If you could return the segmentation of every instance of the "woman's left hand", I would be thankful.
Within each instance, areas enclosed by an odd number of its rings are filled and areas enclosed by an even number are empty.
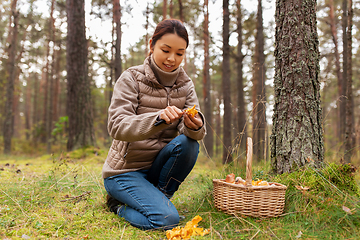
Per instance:
[[[184,124],[189,128],[193,130],[197,130],[201,128],[203,126],[203,122],[201,117],[198,113],[193,117],[185,113],[183,116],[184,120]]]

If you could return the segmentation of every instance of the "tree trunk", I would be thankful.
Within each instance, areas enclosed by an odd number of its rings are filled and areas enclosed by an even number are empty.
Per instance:
[[[74,0],[66,0],[67,20],[68,25],[67,30],[67,114],[69,120],[67,150],[70,151],[77,148],[95,144],[93,125],[92,104],[90,90],[90,84],[87,75],[87,42],[85,34],[85,21],[84,0],[80,1]]]
[[[47,136],[48,138],[47,130],[48,132],[48,127],[49,107],[48,109],[49,103],[49,81],[50,83],[49,76],[50,78],[49,69],[49,61],[50,47],[50,43],[48,40],[46,48],[45,68],[44,66],[42,70],[43,72],[43,94],[44,92],[43,107],[42,121],[41,142],[43,143],[47,143],[48,141]],[[48,38],[50,38],[49,35]]]
[[[351,163],[351,158],[353,154],[353,150],[355,146],[356,138],[355,140],[354,117],[354,105],[353,101],[352,80],[352,23],[353,13],[352,0],[349,0],[348,21],[347,38],[348,48],[348,61],[347,68],[343,70],[347,72],[347,90],[346,113],[346,117],[345,146],[345,150],[344,159],[346,163]]]
[[[54,94],[53,105],[53,119],[52,117],[53,122],[54,122],[58,121],[60,114],[59,102],[60,88],[60,64],[61,60],[62,48],[61,40],[59,38],[57,41],[58,50],[56,50],[55,58],[54,71],[54,89],[53,96]]]
[[[39,115],[39,109],[38,105],[39,101],[39,85],[38,74],[34,73],[34,77],[33,94],[33,119],[32,123],[33,122],[32,126],[33,130],[32,133],[32,137],[33,141],[35,144],[36,145],[38,141],[38,133],[37,131],[39,123],[40,118]]]
[[[145,59],[148,55],[149,53],[149,37],[148,33],[149,27],[149,18],[150,12],[151,12],[149,7],[149,3],[147,3],[146,12],[145,11],[146,16],[145,31],[146,29],[145,42]]]
[[[242,152],[246,151],[247,128],[246,119],[246,113],[245,98],[243,80],[243,62],[244,56],[242,53],[243,42],[242,37],[243,37],[242,30],[242,19],[241,4],[241,0],[236,0],[237,8],[237,31],[238,35],[237,58],[237,128],[239,132],[237,138],[237,144],[239,144],[239,150],[240,156]]]
[[[183,22],[184,22],[183,7],[182,0],[178,0],[179,4],[179,19]]]
[[[173,0],[170,0],[169,11],[170,18],[173,18],[173,6],[174,8],[173,4]]]
[[[275,19],[276,23],[275,42],[275,75],[274,79],[275,97],[275,102],[273,120],[273,128],[271,138],[271,149],[272,167],[275,172],[280,174],[285,172],[289,172],[295,168],[311,163],[318,167],[324,158],[322,123],[322,111],[320,105],[319,58],[318,39],[316,21],[316,0],[310,0],[305,4],[301,1],[297,0],[285,1],[281,0],[277,0]]]
[[[167,0],[163,0],[163,20],[167,18]]]
[[[232,162],[232,148],[231,127],[231,101],[230,70],[230,57],[229,34],[230,36],[229,29],[229,25],[230,21],[229,16],[229,0],[223,0],[223,52],[222,73],[222,77],[223,99],[224,106],[223,127],[223,154],[222,161],[224,164],[227,163]]]
[[[8,72],[8,80],[6,86],[6,100],[5,104],[4,125],[3,131],[4,143],[4,154],[11,154],[11,141],[13,133],[14,125],[13,101],[14,93],[14,85],[16,74],[16,62],[15,62],[18,31],[18,21],[19,13],[17,10],[17,0],[13,0],[11,4],[11,10],[13,23],[9,33],[10,39],[10,44],[8,50],[9,54],[7,66]]]
[[[25,97],[25,118],[25,132],[26,140],[29,141],[30,139],[31,120],[30,118],[31,112],[31,85],[31,81],[33,74],[30,74],[29,78],[27,80],[26,92]]]
[[[344,144],[345,140],[346,122],[346,101],[347,101],[346,97],[347,91],[346,89],[348,76],[347,76],[348,56],[348,42],[347,35],[348,21],[348,17],[347,4],[348,0],[343,0],[342,10],[343,10],[342,22],[343,38],[343,75],[341,85],[339,103],[339,118],[340,124],[339,122],[340,127],[339,132],[339,139],[341,144]],[[344,148],[341,149],[344,150]]]
[[[329,11],[330,25],[332,36],[333,41],[334,43],[334,47],[335,63],[338,87],[338,92],[339,96],[338,100],[338,116],[339,120],[337,128],[337,136],[339,141],[341,138],[341,131],[340,131],[342,123],[341,123],[343,119],[341,116],[340,109],[341,103],[344,99],[342,97],[342,88],[343,76],[341,72],[340,61],[340,55],[338,49],[337,30],[336,26],[335,15],[334,13],[335,9],[333,0],[329,0]]]
[[[115,32],[116,36],[115,45],[115,61],[114,65],[115,69],[115,81],[119,78],[122,72],[121,52],[121,11],[120,0],[113,0],[113,15],[115,26]]]
[[[48,88],[49,96],[49,100],[47,106],[47,114],[46,121],[47,119],[46,126],[46,137],[47,149],[47,153],[51,153],[51,144],[52,146],[51,138],[51,134],[53,123],[52,125],[53,114],[54,84],[54,77],[55,51],[54,47],[55,45],[55,26],[54,24],[55,22],[53,14],[54,14],[55,0],[52,0],[51,3],[50,17],[49,36],[49,43],[52,42],[52,53],[51,62],[48,67],[48,71],[47,73],[49,84],[49,90]],[[48,48],[50,49],[50,45]]]
[[[253,84],[253,139],[254,145],[253,149],[254,153],[254,159],[258,161],[262,159],[266,159],[266,156],[264,154],[266,151],[266,130],[267,126],[266,121],[266,102],[265,73],[266,69],[265,66],[264,43],[263,25],[262,8],[262,1],[258,0],[257,23],[257,30],[255,42],[256,43],[255,50],[254,78],[255,84]]]
[[[209,25],[208,27],[209,22],[208,1],[209,0],[205,0],[204,5],[204,58],[203,81],[203,90],[204,108],[204,112],[205,118],[207,122],[208,127],[207,128],[208,130],[204,140],[204,144],[208,154],[211,158],[213,155],[213,132],[212,115],[211,98],[210,91],[211,93],[210,71],[209,73],[210,68],[209,45]]]
[[[216,135],[217,137],[215,139],[215,147],[216,151],[215,152],[216,156],[220,155],[222,149],[221,147],[222,145],[220,135],[221,137],[221,124],[222,126],[221,119],[221,111],[220,106],[221,98],[219,95],[218,101],[216,113],[216,127],[215,125],[216,131]]]

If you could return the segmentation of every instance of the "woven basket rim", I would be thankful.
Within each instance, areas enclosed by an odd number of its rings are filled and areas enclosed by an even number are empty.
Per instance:
[[[272,190],[284,189],[284,191],[288,187],[280,183],[273,182],[269,182],[269,184],[275,184],[275,186],[254,186],[248,187],[241,184],[237,184],[231,183],[226,182],[225,179],[213,179],[213,183],[217,183],[229,186],[236,188],[247,190],[246,189],[258,190],[262,189],[265,190],[269,190],[274,189]]]

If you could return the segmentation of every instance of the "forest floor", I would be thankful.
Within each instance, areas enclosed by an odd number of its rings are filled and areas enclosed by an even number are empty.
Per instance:
[[[90,148],[59,155],[44,155],[40,157],[0,156],[0,239],[166,239],[166,232],[161,230],[151,231],[143,231],[133,227],[124,220],[109,212],[105,204],[105,192],[101,175],[101,170],[107,151],[101,149]],[[239,215],[229,215],[215,209],[212,192],[213,186],[212,179],[223,178],[228,174],[233,172],[245,179],[245,168],[243,163],[224,166],[217,161],[201,155],[194,169],[172,199],[180,214],[187,218],[179,223],[182,227],[197,215],[203,217],[198,226],[210,230],[208,235],[192,237],[192,239],[359,239],[360,233],[360,177],[351,166],[326,163],[323,169],[314,169],[310,166],[293,173],[276,176],[269,174],[269,164],[253,164],[253,178],[283,183],[287,186],[284,213],[276,218],[256,218]]]

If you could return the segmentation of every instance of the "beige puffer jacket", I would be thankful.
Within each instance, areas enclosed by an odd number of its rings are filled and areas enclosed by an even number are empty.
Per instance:
[[[152,163],[160,150],[175,137],[179,134],[183,134],[195,140],[200,140],[206,135],[204,116],[199,112],[204,122],[203,127],[196,131],[187,128],[184,124],[182,118],[176,122],[169,124],[162,124],[158,126],[154,126],[161,111],[169,105],[174,105],[181,109],[185,109],[194,105],[199,109],[199,105],[195,90],[194,85],[190,78],[186,75],[185,71],[181,68],[174,85],[170,88],[166,88],[158,82],[150,66],[150,57],[145,59],[143,65],[132,67],[125,71],[122,74],[115,84],[111,103],[109,108],[108,129],[110,135],[114,139],[110,148],[103,167],[102,176],[105,178],[127,172],[150,168]]]

